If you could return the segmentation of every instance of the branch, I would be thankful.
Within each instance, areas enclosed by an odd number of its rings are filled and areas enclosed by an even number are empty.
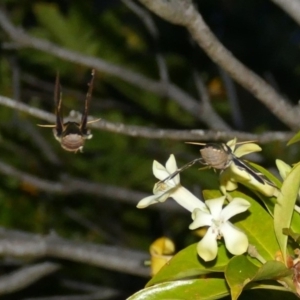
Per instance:
[[[300,128],[299,120],[300,116],[298,108],[291,105],[260,77],[236,59],[230,51],[223,46],[204,21],[202,17],[195,8],[191,0],[172,0],[168,1],[158,0],[154,1],[150,0],[139,0],[142,4],[164,19],[174,24],[181,25],[187,28],[193,38],[212,60],[219,65],[234,79],[258,99],[280,120],[289,127],[295,130]]]
[[[149,268],[143,266],[143,262],[150,257],[148,254],[144,252],[118,247],[90,243],[76,242],[61,238],[55,235],[42,236],[13,230],[10,230],[0,227],[0,256],[21,257],[26,258],[30,257],[32,258],[51,257],[83,263],[129,274],[145,277],[149,277]]]
[[[0,162],[0,172],[6,175],[11,176],[23,182],[25,182],[35,187],[40,191],[44,191],[49,193],[56,194],[66,195],[82,193],[103,197],[135,206],[137,205],[138,201],[147,196],[148,194],[127,189],[116,186],[105,184],[103,184],[87,181],[85,179],[68,177],[60,181],[55,182],[39,178],[41,177],[36,177],[28,173],[20,171],[9,165],[1,161]],[[183,211],[180,206],[176,205],[176,203],[172,201],[168,201],[163,204],[150,206],[150,208],[161,210],[160,209],[177,212],[181,212]]]
[[[148,11],[131,0],[121,0],[129,9],[137,15],[144,24],[146,28],[149,32],[153,39],[155,43],[156,49],[155,57],[156,57],[157,64],[161,81],[164,85],[169,83],[169,77],[167,65],[165,60],[162,54],[159,50],[159,45],[158,41],[159,37],[159,31],[156,26],[151,15]]]
[[[26,266],[22,268],[7,275],[0,276],[0,295],[11,293],[22,289],[28,286],[42,278],[58,270],[60,267],[57,263],[45,262],[30,266]],[[0,242],[0,246],[1,244],[4,242]]]
[[[27,47],[42,51],[60,58],[69,61],[86,66],[90,68],[94,68],[99,71],[115,76],[141,89],[154,93],[159,96],[164,97],[167,95],[175,101],[180,106],[197,119],[205,123],[209,128],[216,129],[227,129],[223,127],[218,127],[219,124],[215,124],[208,118],[202,119],[200,113],[201,108],[197,100],[191,97],[185,92],[172,84],[167,84],[166,82],[154,81],[142,75],[129,70],[123,67],[118,66],[98,58],[87,56],[81,54],[58,46],[48,41],[33,37],[27,34],[22,30],[15,27],[10,21],[6,15],[3,8],[0,7],[0,25],[13,41],[23,47]]]
[[[225,131],[203,130],[200,129],[186,130],[153,129],[148,127],[127,125],[120,123],[113,123],[101,119],[99,122],[91,124],[90,127],[95,129],[107,131],[134,137],[139,137],[151,139],[163,139],[189,141],[193,140],[196,141],[227,141],[235,137],[241,140],[254,140],[262,144],[268,143],[274,141],[280,141],[284,142],[289,140],[293,134],[289,132],[282,132],[278,131],[271,132],[267,132],[260,134],[254,134],[237,131]],[[30,115],[53,124],[55,123],[55,115],[14,100],[0,95],[0,104],[26,113]],[[97,118],[89,118],[90,121]],[[80,115],[77,120],[80,122]]]
[[[299,26],[300,24],[300,2],[297,0],[270,0],[284,10],[290,17],[294,19],[294,21],[298,23]]]
[[[90,283],[86,283],[81,281],[77,281],[69,279],[62,279],[61,281],[61,285],[69,289],[75,290],[76,291],[92,293],[98,294],[98,298],[100,293],[103,299],[115,297],[120,296],[120,291],[108,287],[95,285]]]

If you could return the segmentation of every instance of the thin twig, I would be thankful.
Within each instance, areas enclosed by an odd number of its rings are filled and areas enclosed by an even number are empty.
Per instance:
[[[46,262],[28,266],[26,266],[17,270],[7,275],[0,276],[0,295],[11,293],[22,289],[30,285],[40,279],[58,270],[60,267],[57,263]],[[0,243],[3,247],[3,242]]]
[[[64,207],[63,212],[70,218],[82,226],[96,233],[101,237],[107,242],[109,243],[113,243],[115,245],[120,245],[120,240],[107,232],[98,226],[90,220],[86,218],[75,210],[69,207]]]
[[[102,293],[103,296],[108,297],[116,296],[121,293],[115,289],[110,288],[108,287],[100,286],[89,283],[67,279],[63,278],[61,281],[62,286],[66,287],[73,290],[84,292],[97,293],[95,292]]]
[[[0,255],[3,256],[40,258],[43,257],[51,257],[70,260],[73,261],[83,263],[129,274],[145,277],[149,277],[149,269],[143,265],[143,261],[149,258],[148,254],[140,251],[113,246],[109,246],[91,243],[77,242],[61,238],[55,235],[42,236],[13,230],[11,230],[0,227]]]
[[[268,143],[274,141],[278,141],[287,142],[293,135],[293,133],[276,131],[272,132],[267,132],[260,134],[255,134],[237,131],[225,131],[203,130],[200,129],[186,130],[153,129],[148,127],[127,125],[120,123],[113,123],[101,119],[99,122],[91,124],[90,127],[96,129],[122,134],[134,137],[140,137],[154,139],[164,139],[188,141],[194,140],[197,141],[227,141],[235,137],[241,140],[255,140],[262,144]],[[30,115],[53,124],[55,123],[55,115],[27,105],[23,103],[19,103],[14,100],[0,95],[0,104],[26,113]],[[97,118],[89,118],[90,121]],[[79,116],[77,121],[80,121],[80,114]]]
[[[55,182],[40,178],[19,170],[5,163],[0,161],[0,173],[13,177],[21,181],[32,185],[40,191],[44,191],[53,194],[59,194],[63,195],[78,194],[78,192],[107,198],[135,206],[137,205],[138,201],[147,196],[148,194],[127,189],[116,186],[105,184],[97,183],[85,180],[86,179],[68,177],[60,181]],[[174,202],[168,201],[160,205],[153,205],[149,208],[161,210],[160,209],[177,212],[182,212],[182,209]]]
[[[212,121],[216,123],[223,124],[219,126],[222,127],[227,128],[228,132],[230,130],[230,126],[216,113],[211,104],[211,101],[206,87],[201,77],[196,70],[193,73],[193,75],[196,87],[201,100],[202,100],[201,105],[201,110],[202,118],[211,118]]]
[[[168,85],[169,81],[169,77],[167,65],[165,60],[159,48],[159,32],[151,15],[148,11],[131,0],[122,0],[122,1],[130,10],[136,14],[145,25],[145,26],[149,32],[153,39],[155,44],[156,50],[157,50],[155,56],[158,67],[160,77],[162,84],[167,85]],[[167,87],[166,85],[166,89],[167,91]]]
[[[270,0],[274,3],[283,9],[290,17],[294,19],[294,21],[298,23],[299,26],[300,24],[300,4],[299,0]]]
[[[233,124],[236,126],[234,127],[239,129],[239,130],[243,129],[244,125],[242,114],[239,103],[236,90],[235,85],[231,77],[221,68],[219,68],[219,72],[220,74],[225,87],[230,108],[232,116]]]
[[[108,294],[100,292],[97,292],[89,294],[73,295],[60,295],[45,297],[25,298],[21,300],[101,300],[113,298],[116,296],[118,296],[118,294]]]

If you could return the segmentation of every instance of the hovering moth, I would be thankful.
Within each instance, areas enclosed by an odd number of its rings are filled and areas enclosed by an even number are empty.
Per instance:
[[[91,139],[92,135],[86,125],[98,121],[99,119],[87,122],[89,109],[92,93],[93,88],[95,73],[94,68],[91,73],[92,77],[88,85],[88,91],[86,95],[84,111],[80,123],[74,122],[69,121],[64,123],[63,119],[62,108],[62,95],[61,88],[59,80],[59,74],[57,73],[56,77],[54,95],[55,110],[56,120],[56,124],[52,125],[37,125],[43,127],[48,127],[53,128],[54,138],[59,142],[64,150],[76,153],[78,151],[82,152],[83,147],[86,139]]]
[[[219,144],[215,143],[204,144],[196,143],[189,143],[194,144],[205,145],[200,151],[201,157],[193,160],[177,170],[162,181],[164,182],[173,178],[178,174],[185,170],[193,165],[198,162],[210,168],[221,171],[221,173],[225,170],[233,163],[238,169],[246,172],[257,181],[262,184],[267,184],[275,187],[274,183],[270,181],[261,173],[249,166],[241,159],[234,155],[233,151],[227,144],[223,143]]]

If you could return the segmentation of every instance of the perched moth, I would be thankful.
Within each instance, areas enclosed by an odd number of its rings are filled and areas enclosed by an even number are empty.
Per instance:
[[[43,127],[48,127],[53,128],[54,137],[60,142],[62,148],[68,151],[76,153],[78,151],[82,152],[83,147],[86,139],[91,139],[92,135],[86,125],[98,121],[99,119],[87,122],[88,114],[94,82],[95,72],[94,68],[91,73],[92,77],[90,82],[88,85],[88,91],[86,95],[84,112],[83,112],[80,124],[76,122],[69,121],[65,123],[63,122],[62,107],[62,94],[59,79],[59,74],[57,73],[56,77],[54,94],[55,110],[56,120],[56,124],[52,125],[37,125]]]
[[[245,171],[259,182],[262,184],[266,183],[270,185],[275,185],[270,181],[261,173],[249,166],[241,159],[235,156],[231,148],[227,144],[224,143],[220,144],[206,144],[204,148],[200,150],[201,155],[203,160],[202,163],[214,169],[218,169],[222,171],[229,167],[232,162],[238,168]]]
[[[248,166],[244,161],[235,155],[230,145],[231,141],[226,144],[225,143],[219,144],[214,144],[188,143],[190,144],[203,145],[204,147],[200,149],[201,157],[193,160],[188,163],[161,181],[164,182],[173,178],[179,173],[187,169],[193,165],[198,162],[210,168],[221,171],[221,173],[227,169],[231,166],[231,173],[236,173],[239,177],[243,177],[240,174],[241,172],[258,182],[259,184],[273,186],[271,187],[276,187],[273,182],[269,181],[263,174],[256,170],[252,167]],[[248,144],[251,145],[256,145],[260,149],[256,144]],[[247,178],[244,179],[247,181]],[[234,145],[236,144],[234,141]]]

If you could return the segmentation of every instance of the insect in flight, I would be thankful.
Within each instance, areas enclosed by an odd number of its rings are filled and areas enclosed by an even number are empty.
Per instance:
[[[262,174],[260,172],[249,166],[241,159],[234,155],[233,151],[227,144],[223,143],[219,144],[215,143],[210,143],[206,144],[198,143],[188,142],[189,144],[204,145],[203,149],[200,149],[201,157],[193,160],[177,170],[162,181],[164,182],[173,178],[178,174],[185,170],[193,165],[198,162],[210,168],[217,170],[223,171],[229,167],[232,163],[239,169],[246,172],[260,183],[275,186],[271,181],[270,181]]]
[[[62,110],[62,94],[59,79],[59,75],[57,72],[55,84],[54,98],[55,106],[56,124],[52,125],[37,125],[43,127],[48,127],[53,128],[54,137],[60,142],[62,148],[68,151],[76,153],[78,151],[82,152],[83,147],[86,139],[91,139],[92,135],[86,125],[98,121],[101,119],[97,119],[92,121],[87,121],[88,117],[88,113],[91,99],[94,81],[95,73],[94,68],[91,73],[92,77],[88,85],[88,91],[86,95],[84,111],[80,123],[74,122],[69,121],[64,123],[63,119]]]

